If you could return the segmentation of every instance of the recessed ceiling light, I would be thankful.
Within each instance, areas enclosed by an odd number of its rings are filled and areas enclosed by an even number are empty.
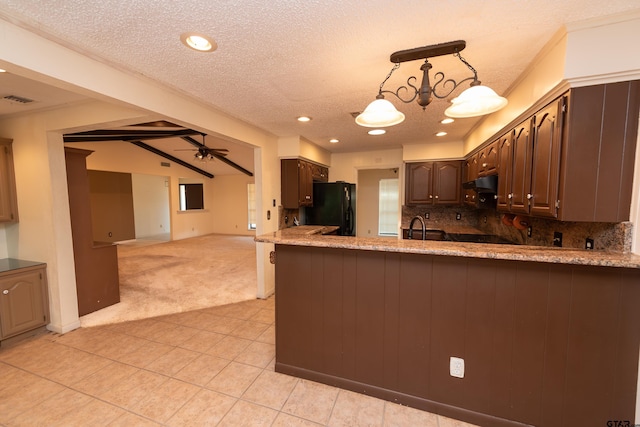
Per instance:
[[[330,138],[329,142],[334,144],[339,142],[339,140],[335,138],[331,139]]]
[[[301,122],[307,122],[311,121],[311,117],[305,116],[301,116],[297,117],[297,120]]]
[[[205,35],[191,32],[181,34],[180,38],[183,44],[188,47],[195,50],[202,52],[212,52],[217,49],[217,45],[215,41],[209,37]]]
[[[371,135],[382,135],[386,133],[386,130],[382,129],[375,129],[368,131],[368,134]]]
[[[444,124],[449,124],[454,122],[454,119],[452,118],[446,118],[444,119],[439,123]]]
[[[7,70],[1,69],[0,68],[0,73],[5,73],[6,71]]]
[[[439,137],[447,135],[447,132],[442,131],[435,134],[438,138]]]

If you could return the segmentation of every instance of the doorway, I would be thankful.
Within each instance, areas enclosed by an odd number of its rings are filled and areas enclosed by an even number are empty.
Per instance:
[[[400,205],[399,200],[400,186],[398,174],[398,168],[387,168],[383,169],[363,169],[358,171],[356,222],[356,237],[397,238],[398,233],[400,214]]]

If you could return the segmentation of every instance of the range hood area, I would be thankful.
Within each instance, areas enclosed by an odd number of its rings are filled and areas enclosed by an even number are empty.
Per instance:
[[[497,194],[498,184],[498,175],[490,175],[488,176],[480,177],[472,181],[467,182],[463,183],[463,189],[470,189],[474,190],[479,193],[488,193]]]

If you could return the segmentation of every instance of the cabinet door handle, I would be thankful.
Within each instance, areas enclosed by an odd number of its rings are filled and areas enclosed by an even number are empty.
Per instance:
[[[440,197],[437,195],[436,194],[435,199],[438,199]]]
[[[512,199],[513,197],[513,193],[509,193],[507,196],[508,199]]]
[[[527,199],[529,199],[529,200],[533,198],[533,195],[529,193],[528,195],[527,193]]]
[[[310,200],[311,198],[311,196],[307,195],[305,197],[306,200]]]
[[[9,294],[9,290],[5,289],[4,291],[3,289],[3,294],[5,295]]]
[[[488,165],[488,163],[483,163],[482,165],[483,167],[487,167]]]
[[[429,198],[431,199],[434,197],[431,195],[429,195]]]

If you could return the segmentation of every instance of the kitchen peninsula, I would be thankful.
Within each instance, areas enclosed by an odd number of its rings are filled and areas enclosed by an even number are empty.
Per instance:
[[[529,246],[343,237],[299,232],[293,228],[257,237],[257,241],[276,244],[276,371],[334,385],[482,425],[606,425],[607,420],[634,420],[640,337],[640,255]]]

